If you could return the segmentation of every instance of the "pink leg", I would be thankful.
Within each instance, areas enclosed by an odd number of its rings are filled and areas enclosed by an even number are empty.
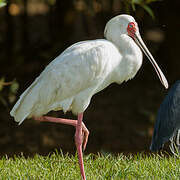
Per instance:
[[[82,129],[82,125],[83,113],[79,113],[81,114],[78,114],[78,120],[76,128],[75,137],[75,142],[78,154],[78,157],[80,169],[81,175],[83,180],[86,180],[86,178],[84,170],[83,158],[82,149],[83,136]]]
[[[64,124],[74,126],[76,129],[77,123],[79,121],[75,120],[69,119],[58,118],[46,116],[42,116],[40,117],[33,117],[33,119],[38,121],[45,122],[51,122]],[[84,123],[82,121],[82,126],[83,142],[83,150],[87,149],[86,148],[87,143],[88,141],[89,131],[86,127]]]
[[[82,149],[82,144],[83,146],[83,150],[85,150],[88,140],[89,132],[88,130],[82,121],[83,119],[83,113],[79,113],[81,114],[78,114],[78,120],[65,119],[61,118],[56,118],[47,116],[37,117],[32,117],[36,120],[43,122],[52,122],[65,124],[74,126],[75,128],[76,126],[75,138],[75,142],[78,154],[79,163],[81,175],[83,179],[84,180],[86,180],[86,178],[84,170],[83,158]]]

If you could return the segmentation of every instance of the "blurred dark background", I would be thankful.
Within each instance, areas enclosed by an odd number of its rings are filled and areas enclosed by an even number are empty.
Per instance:
[[[75,153],[74,136],[74,128],[65,125],[48,123],[41,123],[31,120],[27,120],[19,127],[8,114],[20,94],[28,87],[44,68],[49,63],[67,47],[74,43],[82,40],[103,38],[103,32],[106,22],[115,15],[125,13],[133,15],[138,23],[142,37],[171,85],[179,78],[180,61],[179,57],[180,27],[179,14],[180,1],[176,0],[172,1],[164,0],[160,1],[152,0],[94,0],[90,1],[86,0],[12,0],[7,2],[6,6],[0,8],[0,155],[6,154],[10,156],[22,152],[26,155],[30,156],[36,153],[43,154],[48,154],[60,148],[65,152]],[[90,132],[89,141],[85,153],[107,152],[118,153],[120,152],[131,153],[142,151],[148,152],[153,131],[153,127],[157,111],[164,97],[167,92],[161,84],[152,66],[144,56],[144,61],[142,67],[137,74],[134,79],[120,85],[113,84],[93,97],[90,105],[84,115],[84,121]],[[61,112],[50,112],[50,115],[58,117],[77,118],[70,113],[65,115]]]

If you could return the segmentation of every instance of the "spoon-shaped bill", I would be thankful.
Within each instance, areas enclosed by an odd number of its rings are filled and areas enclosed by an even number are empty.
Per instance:
[[[153,57],[144,43],[140,35],[136,33],[134,37],[134,39],[136,43],[148,58],[152,64],[161,82],[165,87],[167,90],[168,86],[168,83],[166,78],[161,70],[157,64]]]

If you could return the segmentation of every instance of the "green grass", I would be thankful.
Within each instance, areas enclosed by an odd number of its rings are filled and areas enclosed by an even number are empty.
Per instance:
[[[141,154],[131,155],[126,156],[122,154],[116,156],[110,155],[95,155],[91,154],[84,156],[85,169],[87,180],[112,180],[129,179],[127,180],[136,179],[157,179],[161,180],[167,179],[171,180],[176,179],[180,179],[180,158],[160,155],[145,155]],[[22,155],[17,157],[9,158],[5,155],[0,161],[0,180],[17,179],[44,179],[42,180],[49,179],[56,180],[54,179],[67,180],[80,180],[79,167],[77,161],[77,156],[70,155],[56,152],[49,156],[44,156],[36,155],[32,158],[26,158]]]

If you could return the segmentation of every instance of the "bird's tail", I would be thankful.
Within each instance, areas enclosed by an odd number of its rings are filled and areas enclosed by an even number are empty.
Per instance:
[[[36,88],[34,87],[37,83],[38,79],[36,79],[31,85],[30,87],[26,89],[14,106],[10,112],[10,115],[14,118],[16,122],[19,122],[19,125],[30,115],[31,111],[32,108],[35,102],[33,101],[36,99],[37,93],[36,95],[32,89]]]
[[[25,109],[23,104],[22,106],[25,95],[26,97],[25,93],[26,92],[24,92],[14,106],[10,113],[11,116],[15,118],[13,119],[17,122],[19,122],[19,125],[26,119],[29,114],[29,112],[25,110],[26,108]]]

